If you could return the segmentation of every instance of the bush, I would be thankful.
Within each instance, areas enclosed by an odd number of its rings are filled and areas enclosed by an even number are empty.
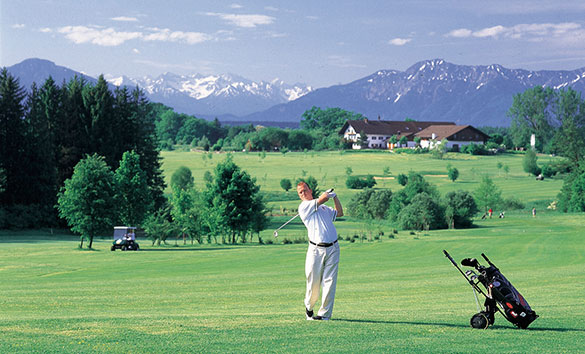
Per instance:
[[[507,199],[503,199],[501,204],[503,209],[506,210],[520,210],[525,209],[525,205],[517,198],[509,198]]]
[[[372,175],[367,175],[366,179],[364,180],[357,176],[348,176],[346,180],[346,186],[351,189],[357,189],[372,188],[376,183]]]
[[[471,144],[462,146],[461,148],[461,152],[463,153],[467,153],[473,155],[486,155],[488,154],[488,150],[486,149],[485,145],[481,144],[475,144]]]
[[[549,164],[544,164],[541,169],[542,175],[547,178],[550,178],[556,174],[556,172],[553,167]]]
[[[408,179],[407,175],[403,174],[400,174],[397,176],[397,180],[400,185],[405,186],[407,184],[408,180]]]
[[[419,230],[427,230],[443,228],[445,227],[445,214],[443,208],[427,193],[423,192],[416,195],[412,200],[412,202],[401,211],[398,216],[399,225],[404,229]]]

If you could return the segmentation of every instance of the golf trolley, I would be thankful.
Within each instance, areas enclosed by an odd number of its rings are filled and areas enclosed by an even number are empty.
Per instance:
[[[463,271],[445,249],[444,254],[466,279],[473,289],[478,311],[478,313],[472,316],[470,323],[473,328],[482,329],[486,329],[495,322],[495,313],[499,312],[510,322],[519,328],[526,329],[538,316],[530,307],[524,298],[502,274],[496,266],[482,252],[482,256],[487,262],[490,267],[484,267],[474,258],[466,258],[461,261],[461,265],[474,268],[479,274],[471,270]],[[477,294],[478,293],[482,294],[485,298],[484,306],[485,310],[481,311]],[[485,291],[480,288],[479,283],[485,288]]]

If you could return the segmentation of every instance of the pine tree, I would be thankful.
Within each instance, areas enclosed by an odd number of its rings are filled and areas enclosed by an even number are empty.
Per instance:
[[[0,201],[3,206],[13,205],[21,203],[21,196],[24,188],[27,188],[21,182],[24,173],[22,169],[24,161],[23,156],[25,128],[23,119],[24,115],[24,107],[22,103],[25,97],[24,89],[19,85],[18,80],[8,73],[7,69],[3,68],[0,72],[0,167],[4,172],[4,192],[0,194]]]
[[[115,178],[119,209],[119,217],[121,222],[126,225],[133,226],[140,226],[145,219],[146,215],[153,209],[153,201],[148,187],[146,175],[140,166],[140,158],[138,154],[133,151],[124,153],[120,164],[115,173]]]

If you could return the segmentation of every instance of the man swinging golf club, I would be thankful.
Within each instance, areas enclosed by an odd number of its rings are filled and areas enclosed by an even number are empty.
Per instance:
[[[298,195],[302,201],[298,209],[300,217],[308,231],[309,244],[305,262],[306,284],[305,307],[307,320],[329,320],[333,309],[339,261],[339,246],[337,238],[337,232],[333,224],[334,219],[343,215],[342,205],[334,192],[330,190],[321,194],[317,200],[313,198],[312,191],[305,182],[300,182],[297,186]],[[316,316],[314,316],[313,308],[318,299],[321,286],[323,288],[321,306]],[[324,205],[330,198],[334,200],[335,209]]]

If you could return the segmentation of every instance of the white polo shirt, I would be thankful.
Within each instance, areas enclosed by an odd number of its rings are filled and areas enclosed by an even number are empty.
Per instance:
[[[313,200],[301,202],[298,209],[300,217],[307,228],[309,240],[317,244],[320,243],[332,243],[337,240],[337,233],[332,221],[335,221],[337,213],[336,210],[325,205],[318,205],[318,199],[313,199]]]

